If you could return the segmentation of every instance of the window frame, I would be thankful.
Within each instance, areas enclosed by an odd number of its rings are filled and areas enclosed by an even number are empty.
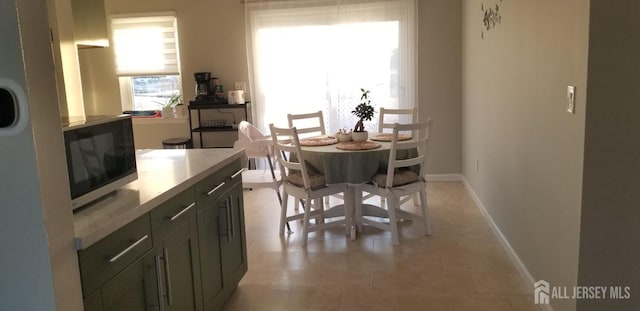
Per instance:
[[[116,65],[116,74],[118,78],[118,83],[120,92],[121,108],[125,111],[132,111],[136,110],[134,90],[133,87],[133,78],[143,76],[168,76],[173,75],[177,76],[178,86],[176,91],[182,96],[183,92],[180,58],[179,34],[177,17],[175,11],[165,11],[163,12],[153,12],[138,14],[118,14],[109,16],[109,27],[111,38],[114,43],[114,58]],[[172,18],[173,30],[173,34],[170,39],[174,42],[175,48],[169,50],[174,50],[175,60],[175,70],[165,71],[148,70],[148,71],[143,70],[134,72],[118,73],[118,63],[116,47],[117,41],[114,32],[114,23],[122,23],[122,21],[127,19],[136,21],[140,24],[144,24],[147,18],[149,23],[157,22],[157,20],[164,20]],[[158,110],[162,109],[159,106]]]

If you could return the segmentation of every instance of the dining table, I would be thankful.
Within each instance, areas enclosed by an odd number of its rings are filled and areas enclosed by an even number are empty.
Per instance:
[[[354,220],[349,231],[352,240],[356,238],[356,232],[362,223],[355,215],[380,217],[384,218],[389,216],[381,206],[363,203],[363,195],[360,185],[371,182],[374,175],[380,171],[386,171],[391,147],[391,141],[378,141],[368,140],[362,143],[329,141],[328,143],[319,145],[305,145],[301,139],[301,152],[308,168],[312,174],[324,174],[326,184],[347,184],[347,190],[344,195],[344,204],[340,204],[328,208],[325,212],[325,217],[329,218],[347,216]],[[405,151],[397,153],[397,158],[406,158],[410,151]],[[360,144],[368,148],[363,150],[356,147]],[[370,137],[376,138],[376,134],[370,133]],[[345,149],[340,147],[354,147]]]

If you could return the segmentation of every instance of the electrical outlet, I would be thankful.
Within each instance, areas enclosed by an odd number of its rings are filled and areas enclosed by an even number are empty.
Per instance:
[[[567,89],[567,112],[574,114],[575,112],[575,86],[568,86]]]

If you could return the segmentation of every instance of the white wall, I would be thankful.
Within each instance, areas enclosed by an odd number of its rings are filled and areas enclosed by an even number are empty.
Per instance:
[[[575,0],[520,0],[498,1],[464,0],[463,5],[463,41],[462,76],[463,172],[471,187],[529,271],[534,279],[545,279],[553,285],[571,286],[577,283],[585,119],[589,1]],[[484,40],[480,37],[484,27],[482,5],[486,8],[499,3],[502,22],[490,31],[484,30]],[[566,113],[566,89],[569,84],[577,87],[576,114]],[[574,310],[575,302],[566,300],[554,300],[554,310]]]
[[[136,149],[163,149],[162,141],[171,138],[189,138],[188,121],[186,118],[178,118],[163,120],[150,120],[142,118],[134,118],[133,120],[134,140]]]
[[[427,174],[450,174],[462,172],[462,124],[461,83],[462,5],[460,0],[418,0],[419,13],[418,64],[418,82],[419,112],[421,120],[432,119],[433,125],[430,135],[427,170]]]

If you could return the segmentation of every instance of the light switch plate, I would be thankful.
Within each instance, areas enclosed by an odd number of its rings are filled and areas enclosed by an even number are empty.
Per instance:
[[[575,112],[575,86],[568,86],[567,89],[567,112],[574,114]]]

